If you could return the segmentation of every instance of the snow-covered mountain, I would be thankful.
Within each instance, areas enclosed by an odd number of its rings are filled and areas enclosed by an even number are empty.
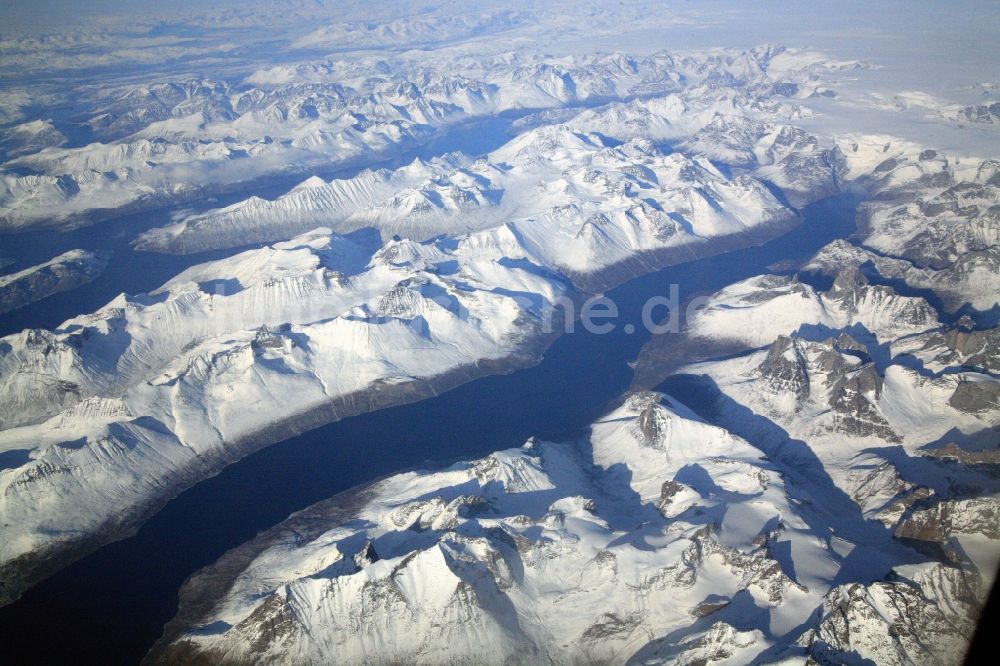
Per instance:
[[[979,468],[918,456],[912,445],[933,435],[927,430],[854,429],[844,414],[874,415],[859,406],[871,398],[933,410],[953,383],[909,387],[886,371],[884,386],[872,363],[859,358],[865,347],[845,334],[834,343],[780,337],[770,348],[738,359],[693,367],[690,372],[737,380],[721,386],[725,396],[787,428],[784,446],[735,406],[719,418],[755,434],[752,444],[695,416],[673,398],[640,393],[594,424],[587,440],[566,444],[539,442],[440,472],[412,472],[313,507],[231,553],[187,583],[184,599],[204,614],[173,625],[148,660],[150,664],[203,659],[237,663],[304,662],[329,658],[390,664],[404,653],[414,663],[492,659],[497,663],[577,662],[684,663],[692,659],[737,663],[810,659],[837,662],[857,656],[888,664],[960,662],[992,578],[997,556],[997,483]],[[902,441],[912,458],[892,456],[892,450],[863,447]],[[1000,420],[1000,403],[989,410],[987,422]],[[808,441],[809,454],[796,449],[800,441]],[[952,412],[941,421],[962,421]],[[391,639],[405,634],[405,646]]]
[[[720,70],[736,66],[715,56],[704,62],[662,54],[640,61],[629,58],[590,58],[578,66],[581,72],[611,70],[606,76],[611,81],[634,72],[665,70],[688,85],[668,94],[555,117],[555,124],[544,113],[521,125],[526,131],[479,162],[471,163],[457,155],[426,163],[420,161],[392,172],[366,171],[352,178],[325,182],[313,177],[273,201],[253,197],[228,207],[185,215],[171,225],[146,232],[136,241],[139,248],[171,252],[186,252],[285,239],[320,223],[341,231],[367,226],[419,239],[440,233],[496,225],[499,221],[561,209],[598,196],[614,196],[646,200],[684,218],[701,210],[716,217],[777,217],[773,214],[746,210],[754,206],[777,208],[767,191],[754,195],[762,201],[734,201],[685,165],[682,155],[699,161],[695,165],[722,176],[705,158],[720,159],[741,170],[725,178],[743,189],[763,190],[747,178],[776,183],[795,205],[803,205],[839,190],[836,146],[821,147],[819,138],[784,123],[805,113],[796,103],[776,102],[758,90],[768,78],[766,64],[789,53],[772,56],[756,51],[728,56],[753,71],[738,78],[727,74],[724,85],[714,81]],[[733,160],[718,144],[745,141],[747,132],[755,133],[750,160]],[[709,228],[685,229],[699,237],[734,231],[734,225],[714,221]],[[691,190],[708,192],[707,201],[677,202]],[[668,144],[694,135],[680,153],[671,153]],[[808,61],[810,76],[829,63]],[[618,89],[607,92],[614,97],[626,94]]]
[[[1000,290],[1000,224],[997,213],[1000,196],[1000,163],[990,160],[953,166],[947,157],[927,148],[916,154],[891,156],[879,163],[863,181],[873,198],[865,203],[859,215],[860,245],[838,241],[820,251],[803,269],[828,274],[848,265],[861,267],[873,276],[902,281],[913,288],[930,290],[940,298],[950,312],[970,307],[977,311],[987,311],[997,307]]]
[[[321,229],[287,242],[193,267],[150,294],[119,297],[97,312],[70,320],[54,331],[30,330],[4,338],[0,351],[0,450],[16,461],[0,470],[2,598],[10,599],[65,556],[122,534],[186,486],[210,475],[232,460],[308,427],[391,404],[417,400],[487,373],[506,371],[535,361],[553,335],[553,303],[566,292],[562,279],[527,261],[510,262],[511,252],[480,236],[421,243],[398,240],[374,249]]]
[[[327,182],[312,178],[273,202],[254,198],[229,207],[192,216],[166,227],[151,230],[138,239],[139,248],[191,251],[276,239],[322,223],[341,233],[374,227],[385,237],[425,238],[478,230],[498,239],[514,236],[536,263],[575,277],[596,274],[617,265],[645,261],[644,270],[677,256],[690,257],[777,233],[797,223],[793,212],[777,200],[765,183],[749,175],[726,176],[704,157],[662,152],[648,139],[633,139],[616,146],[594,133],[583,133],[565,125],[544,125],[519,136],[484,159],[471,163],[456,155],[428,163],[418,160],[396,171],[366,171],[352,179]]]
[[[916,549],[927,561],[895,566],[893,574],[876,582],[839,580],[787,651],[771,651],[765,662],[803,652],[821,664],[859,657],[879,663],[960,663],[1000,559],[999,488],[992,470],[1000,421],[1000,386],[995,371],[998,348],[996,331],[941,325],[924,299],[900,296],[888,287],[869,284],[855,268],[844,268],[828,291],[819,290],[790,277],[765,275],[732,285],[711,296],[687,324],[686,343],[674,339],[673,345],[720,351],[716,358],[676,368],[662,389],[698,404],[700,415],[754,443],[778,469],[802,472],[826,506],[843,503],[845,515],[872,532],[887,531],[895,542]],[[655,342],[639,358],[639,365],[664,362]]]
[[[660,636],[686,637],[710,615],[741,624],[744,655],[767,646],[763,633],[748,626],[798,625],[795,607],[815,593],[789,577],[773,553],[791,542],[818,554],[824,549],[792,505],[784,479],[750,444],[698,419],[680,403],[655,394],[639,394],[594,424],[587,440],[565,443],[531,441],[524,446],[437,472],[409,472],[311,508],[238,550],[191,581],[188,594],[220,594],[210,614],[183,628],[155,662],[169,662],[200,658],[245,663],[342,659],[351,662],[389,663],[404,657],[410,663],[534,663],[623,662]],[[288,537],[308,519],[309,534],[292,542]],[[346,504],[357,507],[349,513],[335,509]]]
[[[690,317],[689,333],[697,337],[738,342],[751,348],[771,343],[776,337],[808,329],[820,334],[845,329],[870,339],[891,340],[906,334],[926,331],[938,325],[936,312],[922,298],[901,296],[890,287],[872,284],[856,269],[846,268],[838,274],[831,288],[826,291],[818,290],[793,276],[761,275],[729,286],[709,297],[701,308]]]
[[[618,54],[553,59],[517,53],[500,53],[488,58],[465,57],[443,63],[401,55],[390,63],[374,57],[328,62],[254,73],[240,86],[218,80],[188,79],[114,89],[92,103],[89,131],[110,140],[76,147],[53,148],[12,158],[0,167],[0,230],[44,226],[79,226],[128,211],[166,205],[244,187],[265,176],[307,174],[317,167],[358,166],[389,157],[459,123],[521,109],[541,109],[675,91],[693,85],[725,86],[742,99],[758,98],[779,82],[810,82],[826,72],[856,65],[823,59],[813,53],[776,49],[717,52],[706,56],[678,56],[664,52],[641,58]]]
[[[748,441],[702,420],[672,396],[639,392],[592,425],[588,436],[566,444],[531,440],[525,446],[441,470],[404,473],[315,505],[230,553],[189,580],[182,595],[186,605],[146,662],[311,663],[334,660],[355,663],[742,663],[790,659],[841,660],[851,653],[889,663],[955,663],[970,637],[986,588],[975,566],[938,563],[892,540],[881,524],[862,521],[851,498],[831,496],[810,478],[823,467],[787,466]]]
[[[63,145],[68,141],[67,137],[52,124],[51,120],[34,120],[13,126],[5,131],[0,141],[0,149],[9,157],[33,153],[49,147],[55,147]]]
[[[823,142],[779,122],[802,113],[794,102],[769,102],[776,80],[818,81],[827,72],[856,66],[782,48],[679,55],[590,55],[556,59],[512,53],[487,59],[463,58],[447,69],[402,55],[389,69],[365,59],[252,77],[259,87],[245,89],[215,80],[157,83],[108,95],[90,127],[97,133],[135,132],[124,139],[21,156],[10,163],[4,207],[31,212],[14,225],[56,220],[95,207],[117,216],[147,196],[173,202],[209,185],[284,168],[275,151],[311,151],[370,161],[381,148],[394,152],[450,124],[515,108],[552,108],[593,99],[636,99],[576,113],[564,123],[533,122],[507,143],[476,162],[456,153],[329,181],[313,176],[274,201],[255,197],[221,209],[185,215],[138,238],[139,247],[179,252],[283,241],[189,269],[149,294],[121,295],[97,312],[71,319],[52,331],[30,330],[6,338],[0,352],[0,446],[5,453],[2,563],[5,600],[82,552],[128,532],[172,495],[247,453],[301,429],[393,403],[415,400],[471,378],[532,363],[553,336],[554,303],[575,288],[596,291],[658,267],[763,241],[798,223],[794,211],[759,171],[771,162],[720,166],[688,147],[673,151],[669,143],[711,124],[723,110],[738,128],[753,122],[769,128],[772,162],[800,152],[807,162]],[[374,227],[383,241],[352,233]],[[199,171],[205,159],[214,163],[207,181]],[[298,152],[294,161],[308,169],[311,161]]]
[[[264,461],[295,455],[297,444],[242,462],[253,451],[341,418],[426,399],[475,379],[536,365],[562,328],[563,308],[605,292],[624,307],[613,336],[574,332],[540,368],[419,406],[433,412],[502,384],[522,393],[433,421],[427,456],[453,432],[482,430],[496,446],[455,435],[450,461],[520,444],[529,429],[551,437],[441,469],[412,470],[377,446],[322,480],[331,486],[376,467],[392,474],[297,513],[192,577],[150,663],[801,663],[958,664],[1000,563],[1000,299],[1000,178],[995,35],[977,7],[954,13],[921,6],[757,9],[685,3],[524,2],[374,3],[363,0],[240,1],[104,14],[100,7],[47,13],[44,2],[0,11],[0,264],[18,272],[0,277],[0,314],[47,325],[0,338],[0,607],[0,631],[9,654],[28,644],[40,661],[138,661],[137,643],[159,630],[149,609],[169,607],[181,578],[230,545],[236,529],[274,518],[246,502],[227,529],[189,549],[195,531],[173,513]],[[634,387],[587,428],[643,343],[638,300],[666,281],[681,288],[684,329],[649,340],[635,363]],[[175,497],[229,465],[240,465],[172,505],[137,540],[124,539]],[[13,601],[43,578],[117,539],[119,544]],[[86,283],[77,315],[59,323],[74,294],[40,300]],[[282,505],[302,510],[306,495],[281,491]],[[102,592],[74,598],[69,577]],[[212,517],[226,492],[192,509]],[[148,536],[177,548],[135,551]],[[130,581],[128,554],[150,565]],[[180,551],[163,580],[150,573]],[[842,223],[857,204],[856,232]]]
[[[851,437],[925,446],[949,437],[967,440],[975,450],[989,445],[993,428],[1000,424],[1000,385],[993,371],[998,353],[995,331],[942,326],[931,308],[922,298],[898,296],[890,287],[869,284],[856,269],[845,268],[825,293],[789,277],[759,276],[719,291],[690,319],[687,336],[734,343],[752,351],[726,361],[713,361],[684,370],[710,377],[736,402],[770,418],[777,416],[788,436],[808,442],[822,441],[821,451],[842,450]]]
[[[926,369],[936,373],[943,373],[950,367],[960,366],[964,368],[971,367],[985,372],[996,373],[1000,368],[1000,327],[983,330],[975,330],[966,326],[967,322],[961,322],[956,326],[948,329],[938,330],[915,336],[909,336],[892,343],[891,352],[894,357],[905,355],[912,356]]]

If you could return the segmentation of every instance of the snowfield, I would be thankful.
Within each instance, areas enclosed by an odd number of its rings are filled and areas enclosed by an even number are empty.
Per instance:
[[[785,468],[761,456],[761,450],[723,429],[705,423],[674,398],[641,392],[593,424],[589,437],[565,444],[540,441],[438,471],[412,471],[315,505],[233,552],[189,581],[184,597],[191,605],[211,602],[193,624],[173,626],[147,659],[151,664],[202,660],[235,663],[317,662],[390,663],[402,659],[414,663],[682,663],[708,655],[722,663],[811,658],[841,659],[854,652],[888,663],[931,660],[947,664],[963,647],[974,625],[974,601],[986,594],[977,572],[928,563],[890,541],[885,530],[858,522],[809,481],[810,472]],[[884,630],[906,617],[907,626],[888,642]],[[893,583],[878,580],[895,566]],[[867,556],[867,565],[847,565]]]
[[[431,138],[438,131],[472,119],[526,109],[545,109],[644,94],[672,92],[724,75],[731,77],[732,93],[719,100],[723,108],[737,104],[757,106],[754,101],[773,81],[767,70],[772,59],[779,58],[781,80],[807,81],[835,66],[812,54],[792,54],[771,48],[698,58],[677,56],[666,52],[639,58],[621,54],[555,59],[508,53],[487,60],[468,56],[446,64],[397,56],[392,76],[370,77],[371,72],[385,67],[374,58],[326,63],[320,71],[334,78],[315,81],[316,69],[294,70],[287,83],[273,85],[275,73],[250,76],[249,81],[262,83],[262,87],[233,86],[214,80],[184,80],[125,89],[116,98],[99,100],[89,124],[93,131],[112,140],[75,147],[54,147],[10,159],[0,167],[0,229],[13,230],[45,225],[80,226],[114,215],[114,209],[140,209],[180,202],[247,185],[263,177],[293,174],[333,164],[347,167],[371,163]],[[795,112],[793,104],[768,111]]]
[[[416,399],[483,374],[532,362],[551,337],[545,322],[554,319],[553,303],[567,292],[563,281],[528,264],[510,265],[496,246],[473,237],[461,242],[390,242],[374,252],[322,228],[290,241],[188,269],[150,295],[121,296],[98,312],[65,323],[58,331],[31,330],[4,338],[0,362],[0,451],[17,453],[24,462],[0,471],[5,597],[19,591],[18,559],[54,553],[87,540],[121,533],[170,496],[228,462],[309,423],[323,423],[391,403]]]

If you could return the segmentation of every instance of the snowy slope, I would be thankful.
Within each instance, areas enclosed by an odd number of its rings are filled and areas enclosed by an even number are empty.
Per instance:
[[[951,312],[966,306],[978,311],[989,311],[997,306],[1000,289],[1000,228],[997,221],[997,206],[1000,201],[1000,165],[994,160],[974,161],[957,169],[947,157],[928,149],[916,155],[888,157],[877,165],[863,181],[874,198],[864,204],[859,215],[860,244],[855,246],[839,240],[820,251],[803,269],[831,274],[845,265],[862,266],[873,275],[903,281],[911,287],[933,291]]]
[[[271,239],[322,223],[341,233],[374,226],[383,237],[400,236],[420,240],[441,234],[480,230],[493,235],[515,234],[539,264],[573,275],[594,273],[649,252],[692,246],[691,255],[717,238],[773,232],[773,227],[793,223],[793,212],[781,204],[762,182],[748,175],[726,176],[704,158],[663,152],[646,138],[608,145],[600,134],[579,132],[568,125],[546,125],[524,133],[483,159],[467,165],[456,155],[426,163],[419,160],[396,171],[364,172],[354,179],[325,182],[314,178],[272,202],[253,198],[226,208],[199,214],[144,234],[137,243],[140,248],[183,252]]]
[[[53,125],[51,120],[33,120],[8,128],[0,140],[0,149],[10,157],[37,152],[45,148],[60,146],[68,142],[66,136]]]
[[[269,175],[307,174],[317,167],[364,165],[425,142],[461,122],[521,109],[543,109],[700,87],[695,95],[708,94],[704,82],[724,83],[744,108],[769,91],[776,81],[810,81],[837,67],[815,54],[753,50],[681,56],[663,52],[640,58],[618,53],[557,58],[508,51],[490,56],[436,59],[402,55],[387,60],[377,56],[280,67],[252,74],[243,86],[210,79],[184,79],[113,89],[89,105],[89,130],[107,141],[19,155],[0,166],[0,227],[9,230],[48,225],[76,226],[131,210],[175,203],[249,184]],[[768,68],[776,56],[787,60],[772,77]],[[793,104],[767,110],[780,117],[792,112]],[[734,104],[711,92],[711,99],[732,109]]]
[[[775,275],[760,275],[729,286],[710,296],[702,307],[689,318],[689,331],[693,335],[709,339],[730,340],[754,347],[766,345],[779,336],[801,331],[816,336],[847,328],[859,336],[877,338],[884,342],[906,334],[922,332],[938,326],[937,314],[924,299],[899,295],[890,287],[870,283],[857,269],[847,268],[839,273],[831,289],[825,292],[818,290],[794,277]]]
[[[557,278],[526,263],[511,265],[496,247],[471,238],[458,242],[390,242],[374,252],[321,228],[288,242],[193,267],[149,295],[120,296],[98,312],[71,320],[55,331],[29,330],[5,338],[0,348],[0,449],[19,461],[0,471],[4,597],[11,598],[23,586],[18,559],[42,560],[76,544],[105,540],[134,524],[153,507],[232,460],[300,428],[401,401],[411,401],[475,377],[533,362],[551,337],[543,325],[565,288]]]
[[[699,663],[703,660],[736,663],[855,650],[864,656],[897,655],[903,660],[933,657],[950,664],[968,639],[984,591],[975,572],[948,569],[886,539],[879,529],[853,525],[822,488],[803,483],[803,474],[761,457],[761,450],[725,430],[703,422],[673,397],[640,392],[594,423],[587,438],[566,444],[530,440],[525,446],[441,470],[408,472],[315,505],[232,552],[188,581],[182,598],[204,611],[172,626],[147,659],[147,663],[179,663],[198,659],[231,663],[320,662],[381,663]],[[858,598],[850,612],[869,613],[869,598],[925,599],[892,647],[881,647],[870,638],[882,626],[872,621],[838,631],[831,610],[846,593]],[[927,646],[927,639],[956,624],[961,630],[942,643]],[[852,556],[874,548],[882,554],[860,568]],[[937,621],[923,626],[920,616]]]

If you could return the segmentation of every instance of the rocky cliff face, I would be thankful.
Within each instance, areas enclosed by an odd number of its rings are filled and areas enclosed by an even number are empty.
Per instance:
[[[929,290],[939,297],[950,312],[970,307],[973,311],[988,311],[995,307],[1000,287],[996,279],[1000,272],[1000,190],[997,185],[995,160],[981,161],[975,169],[964,168],[957,173],[947,158],[932,150],[917,151],[912,149],[880,163],[872,174],[860,179],[873,198],[861,206],[858,218],[859,242],[836,241],[822,250],[803,268],[832,275],[846,266],[856,266],[878,278],[903,281],[912,288]]]
[[[703,416],[753,442],[786,474],[786,488],[797,477],[812,488],[823,488],[826,509],[854,516],[834,531],[858,547],[858,539],[846,535],[864,523],[862,531],[900,547],[915,554],[901,557],[891,573],[830,586],[799,636],[769,650],[762,662],[803,659],[811,663],[842,663],[860,659],[883,663],[960,663],[996,571],[998,547],[996,454],[1000,409],[995,363],[995,329],[977,327],[970,317],[942,326],[934,309],[922,298],[904,297],[883,283],[884,275],[844,261],[835,273],[832,286],[824,291],[790,276],[764,275],[725,288],[710,297],[690,320],[686,335],[706,345],[726,343],[727,357],[682,367],[663,387],[679,396],[693,394]],[[727,659],[728,647],[706,640],[714,632],[745,641],[746,624],[727,628],[717,625],[695,644],[705,658]],[[673,483],[664,485],[661,504],[667,511],[684,489]],[[684,654],[679,641],[666,641],[658,652],[680,662]],[[854,252],[843,242],[836,252]]]
[[[899,576],[893,582],[878,582],[868,586],[856,584],[839,587],[831,591],[818,613],[818,624],[798,641],[809,661],[820,664],[847,662],[861,655],[879,664],[901,665],[914,663],[943,665],[960,663],[973,634],[983,593],[978,574],[961,568],[947,567],[940,564],[913,569],[910,580]]]

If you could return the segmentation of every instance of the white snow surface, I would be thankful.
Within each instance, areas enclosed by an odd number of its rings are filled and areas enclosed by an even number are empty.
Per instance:
[[[759,448],[719,427],[705,423],[675,398],[640,392],[594,423],[586,438],[562,444],[532,439],[526,445],[437,471],[414,471],[394,476],[351,494],[335,497],[295,516],[191,579],[189,594],[217,593],[207,611],[157,649],[161,660],[197,657],[240,663],[296,662],[435,663],[683,663],[708,657],[720,663],[746,663],[767,654],[766,661],[799,660],[837,647],[879,657],[885,649],[865,640],[870,622],[851,629],[849,647],[812,638],[828,630],[826,608],[850,586],[875,597],[924,594],[926,613],[953,614],[955,623],[969,630],[959,578],[886,541],[879,528],[860,526],[801,472],[764,458]],[[905,632],[893,655],[905,660],[918,655],[923,628],[916,627],[916,639]],[[946,663],[967,638],[957,634],[931,651]],[[859,568],[854,550],[881,553]],[[894,565],[903,582],[878,581]],[[864,615],[866,606],[854,603],[849,610]]]
[[[726,663],[872,660],[879,664],[956,663],[968,641],[1000,552],[995,455],[1000,413],[995,329],[946,326],[930,303],[885,287],[887,280],[934,293],[946,315],[962,309],[988,322],[1000,292],[1000,116],[995,7],[978,4],[820,7],[779,3],[764,14],[742,5],[572,2],[398,6],[393,3],[235,3],[162,16],[93,18],[99,9],[48,13],[74,23],[62,33],[22,30],[42,1],[9,13],[0,42],[0,232],[69,228],[182,203],[193,206],[135,237],[138,249],[177,253],[257,246],[182,272],[149,294],[126,295],[50,330],[25,330],[0,342],[0,568],[62,559],[69,548],[119,537],[158,504],[268,439],[274,423],[308,425],[378,406],[373,395],[413,396],[451,372],[466,377],[536,361],[554,304],[577,279],[661,253],[674,259],[747,239],[828,194],[853,191],[864,197],[856,236],[827,246],[799,269],[838,278],[827,292],[790,276],[756,276],[715,293],[689,323],[688,335],[745,348],[739,356],[689,366],[720,389],[712,426],[669,395],[633,394],[576,442],[538,442],[442,470],[399,474],[366,489],[364,505],[345,522],[333,498],[329,528],[300,541],[278,528],[177,645],[223,660],[266,662]],[[65,256],[0,281],[5,288],[82,256]],[[4,602],[21,590],[1,581]]]
[[[362,396],[375,385],[420,384],[441,375],[486,361],[508,362],[525,356],[545,338],[543,323],[565,288],[559,279],[526,265],[512,266],[492,240],[472,236],[456,242],[389,242],[374,253],[323,228],[288,241],[193,267],[148,295],[120,296],[96,313],[67,321],[55,331],[31,330],[5,337],[0,354],[0,451],[21,452],[25,462],[0,471],[2,529],[0,558],[4,561],[108,530],[147,503],[165,499],[189,482],[231,458],[231,446],[282,420],[298,417],[339,398]]]
[[[767,648],[768,616],[790,627],[805,619],[806,599],[819,600],[838,559],[824,548],[791,504],[780,476],[748,443],[699,420],[682,405],[654,394],[639,394],[597,422],[587,442],[563,444],[539,441],[436,472],[411,472],[377,483],[357,513],[304,542],[278,538],[256,553],[212,612],[180,639],[217,658],[256,662],[345,660],[388,663],[401,657],[412,663],[577,663],[582,659],[623,662],[658,636],[690,636],[701,606],[722,605],[736,597],[726,615],[728,621],[758,627],[740,634],[744,658]],[[763,545],[771,538],[816,553],[817,571],[804,572],[815,586],[811,592],[789,578]],[[675,518],[667,519],[657,508],[663,482],[678,478],[684,490],[664,504]],[[287,632],[277,641],[263,635],[271,617],[288,618]],[[262,650],[248,647],[258,637]]]
[[[385,237],[399,236],[421,240],[439,235],[482,230],[519,237],[540,265],[584,274],[632,258],[637,252],[704,243],[705,239],[736,234],[793,217],[793,213],[779,202],[762,182],[746,175],[727,178],[703,157],[661,152],[650,140],[633,138],[621,145],[607,145],[599,134],[582,132],[566,125],[546,125],[526,132],[482,160],[472,162],[454,155],[428,162],[418,160],[395,171],[365,171],[351,179],[326,182],[314,177],[274,201],[252,198],[225,208],[196,214],[139,236],[138,245],[146,249],[189,251],[278,239],[301,229],[327,223],[340,234],[374,226]]]
[[[308,80],[318,69],[326,74],[322,81],[303,82],[296,69],[295,75],[260,74],[247,79],[264,85],[244,90],[210,79],[183,80],[124,88],[113,97],[100,100],[89,125],[112,140],[74,147],[51,148],[13,158],[0,167],[0,225],[7,230],[54,224],[82,225],[107,215],[107,210],[164,205],[271,176],[301,173],[322,166],[355,167],[412,147],[459,123],[520,109],[545,109],[608,99],[622,99],[638,93],[671,92],[722,75],[730,78],[731,91],[708,96],[709,105],[720,97],[721,110],[750,105],[772,81],[767,69],[776,52],[767,49],[713,54],[703,58],[678,56],[665,52],[639,58],[620,53],[555,58],[515,51],[487,56],[463,56],[445,61],[404,55],[385,62],[374,56],[302,67]],[[790,57],[778,73],[783,79],[808,80],[831,69],[831,63],[815,56],[798,60]],[[768,110],[776,117],[794,113],[795,105],[780,105]],[[389,67],[392,76],[370,76]],[[288,78],[288,82],[273,87],[271,83]]]

